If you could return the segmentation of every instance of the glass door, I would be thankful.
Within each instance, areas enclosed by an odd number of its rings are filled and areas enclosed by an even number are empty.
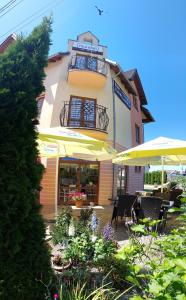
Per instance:
[[[68,202],[68,196],[74,192],[81,192],[86,194],[87,204],[91,202],[98,203],[98,194],[99,172],[99,163],[95,162],[87,162],[79,160],[77,162],[67,162],[64,160],[60,161],[59,184],[59,204],[62,203]]]
[[[97,127],[96,126],[96,106],[95,102],[96,103],[95,99],[85,99],[84,102],[83,113],[84,123],[84,127],[93,128]]]
[[[83,106],[82,100],[81,98],[73,97],[71,97],[69,110],[68,125],[68,126],[75,127],[83,127],[81,126],[82,114],[82,104]]]
[[[72,96],[70,100],[69,112],[68,119],[68,126],[75,127],[77,127],[96,128],[96,99],[87,98]]]
[[[87,201],[90,203],[90,202],[97,203],[98,201],[98,191],[99,173],[99,164],[97,163],[91,163],[87,164],[81,164],[80,173],[80,180],[81,192],[85,193],[87,197]]]

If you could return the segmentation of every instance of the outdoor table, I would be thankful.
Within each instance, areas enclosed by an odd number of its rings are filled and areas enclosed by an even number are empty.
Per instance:
[[[73,209],[71,210],[83,210],[94,208],[92,209],[100,210],[105,209],[103,208],[105,207],[96,205],[94,206],[83,206],[79,208],[73,205],[69,206]]]

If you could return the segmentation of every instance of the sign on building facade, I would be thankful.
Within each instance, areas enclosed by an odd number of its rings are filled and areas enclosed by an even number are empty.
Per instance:
[[[127,107],[129,109],[131,109],[131,102],[129,98],[125,93],[115,81],[114,82],[114,91],[116,94],[120,99]]]
[[[74,42],[73,45],[72,49],[75,50],[86,52],[92,52],[90,53],[101,54],[99,55],[103,54],[103,47],[101,46],[97,46],[86,43],[78,42]]]

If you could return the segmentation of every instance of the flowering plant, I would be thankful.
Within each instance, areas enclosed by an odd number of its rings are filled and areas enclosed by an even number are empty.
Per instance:
[[[81,201],[85,200],[86,195],[84,193],[78,192],[76,192],[70,195],[70,196],[72,200],[77,201]]]

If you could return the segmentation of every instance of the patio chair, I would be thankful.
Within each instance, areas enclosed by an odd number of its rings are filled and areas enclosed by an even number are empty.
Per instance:
[[[118,224],[118,217],[122,218],[121,219],[125,218],[124,219],[125,222],[127,217],[134,219],[132,218],[134,217],[133,210],[134,206],[137,199],[137,196],[135,195],[123,195],[119,196],[117,201],[114,206],[111,221],[111,225],[114,220],[115,222],[116,228]]]
[[[144,197],[141,197],[140,204],[140,209],[137,218],[138,218],[138,222],[141,220],[139,219],[148,218],[152,220],[161,220],[161,221],[156,227],[156,228],[158,231],[162,231],[165,229],[166,221],[166,210],[162,209],[162,205],[163,199],[159,197],[150,196]]]
[[[183,191],[182,189],[172,189],[170,192],[170,196],[169,201],[173,201],[175,203],[172,205],[178,208],[180,208],[181,204],[181,195]]]

